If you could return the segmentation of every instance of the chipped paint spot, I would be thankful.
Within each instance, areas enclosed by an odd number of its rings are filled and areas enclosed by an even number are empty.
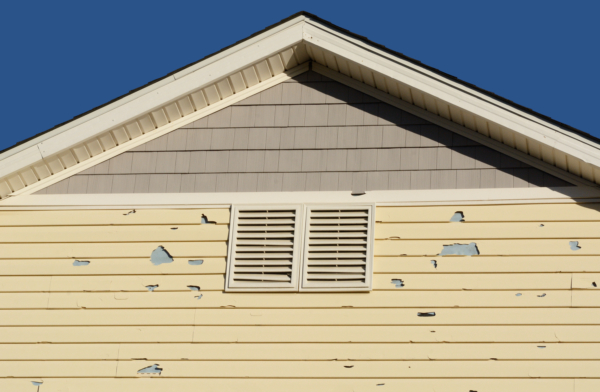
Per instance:
[[[393,279],[392,278],[391,283],[395,285],[396,288],[399,288],[404,287],[404,281],[401,279]]]
[[[418,312],[417,315],[419,317],[432,317],[436,316],[436,313],[434,312]]]
[[[582,248],[579,245],[579,241],[571,241],[569,242],[570,248],[571,250],[576,251]]]
[[[81,260],[76,260],[73,262],[73,266],[86,266],[90,264],[90,261]]]
[[[201,265],[203,264],[203,260],[188,260],[188,264],[191,265]]]
[[[149,285],[145,286],[148,290],[148,291],[152,292],[157,288],[160,286],[157,284],[155,285]]]
[[[200,287],[198,286],[189,285],[187,286],[190,290],[195,291],[200,291]]]
[[[157,367],[159,366],[158,364],[154,364],[154,365],[138,370],[137,374],[158,374],[160,375],[163,369],[164,368]]]
[[[479,255],[480,253],[477,246],[475,242],[472,242],[468,244],[460,244],[456,243],[449,245],[443,245],[443,251],[438,255],[442,256],[447,255],[467,255],[465,256]]]
[[[462,211],[456,211],[452,217],[450,218],[450,222],[464,222],[464,215]]]
[[[159,246],[152,252],[150,260],[154,265],[159,265],[165,263],[169,263],[173,262],[173,258],[163,246]]]
[[[435,260],[431,260],[431,264],[435,267],[433,268],[437,268],[437,261]]]

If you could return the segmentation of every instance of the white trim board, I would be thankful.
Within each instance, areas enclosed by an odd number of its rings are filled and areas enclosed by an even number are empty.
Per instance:
[[[468,189],[420,190],[388,191],[367,191],[364,195],[354,196],[349,192],[340,191],[328,192],[260,192],[150,194],[94,194],[24,195],[17,198],[9,198],[0,204],[0,210],[90,209],[151,208],[203,208],[228,207],[232,204],[256,205],[281,204],[281,200],[285,200],[287,204],[331,204],[374,203],[378,205],[402,206],[500,204],[561,203],[600,202],[600,189],[588,187],[559,187],[552,188]]]

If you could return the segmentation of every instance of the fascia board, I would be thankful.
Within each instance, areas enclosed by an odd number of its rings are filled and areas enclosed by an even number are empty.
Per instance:
[[[501,102],[492,100],[491,98],[448,79],[443,79],[438,75],[426,69],[418,69],[416,65],[393,56],[356,39],[345,35],[308,18],[304,26],[304,38],[307,43],[317,46],[362,65],[382,74],[465,110],[485,118],[502,126],[520,133],[527,137],[571,155],[596,166],[600,166],[600,146],[577,135],[534,117],[524,112],[518,112],[513,108]]]
[[[0,170],[0,178],[15,171],[5,168],[7,158],[18,155],[34,146],[39,144],[42,157],[37,157],[36,161],[79,142],[83,141],[101,132],[124,123],[129,119],[149,112],[154,108],[184,95],[188,91],[202,87],[242,68],[246,65],[259,61],[276,51],[299,43],[302,39],[302,27],[305,16],[298,17],[237,45],[140,90],[63,126],[0,154],[1,165]],[[22,161],[30,165],[33,161],[17,157],[13,162]]]
[[[566,187],[548,188],[531,188],[479,189],[451,189],[429,190],[371,191],[357,197],[346,191],[316,192],[249,192],[227,193],[115,194],[88,194],[24,195],[17,198],[8,198],[0,203],[0,210],[50,209],[68,209],[81,208],[86,209],[109,208],[185,208],[215,206],[227,206],[233,204],[247,204],[266,205],[280,204],[283,199],[286,204],[333,203],[347,203],[356,204],[375,203],[379,206],[386,205],[451,205],[551,203],[600,202],[600,189],[588,187]]]
[[[40,143],[40,149],[44,157],[54,154],[70,146],[84,141],[106,130],[124,124],[132,118],[138,117],[187,94],[191,91],[201,88],[244,68],[301,41],[302,26],[298,24],[283,31],[265,38],[262,42],[247,47],[226,58],[208,65],[194,72],[175,80],[164,86],[116,108],[81,125]]]

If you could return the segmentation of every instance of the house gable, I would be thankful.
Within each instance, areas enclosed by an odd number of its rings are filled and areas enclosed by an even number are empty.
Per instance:
[[[343,191],[437,189],[553,187],[572,185],[527,164],[319,74],[310,71],[272,87],[210,115],[132,149],[42,190],[38,193],[55,194],[226,192],[307,191]]]

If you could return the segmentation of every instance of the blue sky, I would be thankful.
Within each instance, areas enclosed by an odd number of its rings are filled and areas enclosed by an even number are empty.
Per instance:
[[[389,1],[361,1],[243,2],[221,1],[217,2],[173,0],[165,1],[56,1],[4,2],[0,9],[0,71],[3,78],[0,99],[0,150],[43,131],[214,52],[301,10],[313,13],[335,24],[548,116],[599,137],[600,133],[596,112],[599,102],[600,24],[597,19],[600,12],[600,2],[596,1]]]

